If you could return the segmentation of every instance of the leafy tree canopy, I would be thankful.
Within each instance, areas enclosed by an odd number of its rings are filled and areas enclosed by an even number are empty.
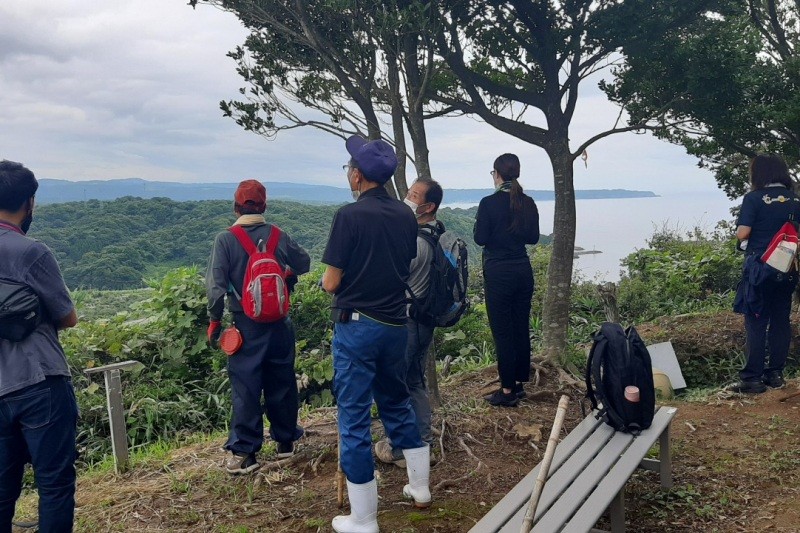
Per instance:
[[[603,86],[609,97],[629,109],[631,122],[636,122],[662,108],[669,111],[661,123],[665,128],[656,132],[657,136],[686,147],[687,152],[699,158],[699,165],[713,170],[718,183],[731,198],[741,195],[747,187],[747,160],[758,152],[773,152],[782,155],[796,172],[800,158],[800,59],[797,52],[800,41],[800,4],[794,1],[768,0],[726,1],[708,2],[709,11],[703,16],[680,18],[674,26],[659,29],[664,23],[655,17],[644,19],[628,28],[617,26],[612,29],[626,36],[622,46],[626,64],[617,70],[616,80]]]

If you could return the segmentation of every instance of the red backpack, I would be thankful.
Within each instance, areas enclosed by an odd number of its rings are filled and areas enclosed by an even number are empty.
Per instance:
[[[254,321],[264,323],[276,322],[286,317],[289,313],[290,305],[288,286],[286,282],[287,273],[280,265],[275,257],[275,251],[282,232],[276,225],[272,227],[265,249],[261,250],[257,248],[248,234],[242,227],[237,225],[228,229],[236,237],[249,256],[242,287],[242,295],[239,299],[245,315]]]
[[[761,257],[762,262],[771,266],[781,272],[788,273],[794,263],[798,250],[798,233],[795,227],[794,222],[790,220],[785,223],[773,237],[767,249]]]

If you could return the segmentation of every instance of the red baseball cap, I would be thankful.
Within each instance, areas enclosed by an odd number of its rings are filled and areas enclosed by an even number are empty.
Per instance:
[[[245,180],[240,183],[235,193],[234,198],[236,204],[244,206],[248,201],[253,203],[255,207],[266,208],[266,202],[267,196],[265,187],[258,181],[250,179],[252,180]]]

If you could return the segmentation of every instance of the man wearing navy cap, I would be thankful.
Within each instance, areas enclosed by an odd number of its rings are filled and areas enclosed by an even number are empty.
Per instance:
[[[369,141],[359,136],[352,136],[345,143],[351,158],[345,167],[350,188],[356,201],[339,209],[333,220],[329,239],[322,261],[327,267],[322,280],[323,288],[333,295],[332,318],[335,323],[333,344],[334,370],[334,391],[337,399],[341,466],[346,476],[351,514],[333,518],[333,529],[338,532],[372,533],[378,531],[377,514],[378,500],[370,433],[370,408],[374,398],[390,441],[404,452],[409,482],[402,492],[420,508],[430,507],[429,472],[429,446],[421,440],[405,380],[405,350],[407,341],[405,292],[411,260],[416,256],[417,223],[413,213],[401,202],[390,197],[384,186],[396,170],[397,160],[391,145],[382,140]]]

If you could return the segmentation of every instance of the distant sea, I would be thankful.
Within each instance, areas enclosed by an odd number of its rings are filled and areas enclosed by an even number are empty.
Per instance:
[[[731,220],[730,208],[739,204],[729,199],[720,191],[716,192],[700,192],[672,193],[657,197],[643,198],[576,200],[577,217],[576,246],[588,251],[598,251],[602,253],[581,255],[575,262],[575,267],[585,279],[600,281],[619,281],[621,268],[619,261],[637,249],[645,248],[648,240],[656,231],[664,228],[676,230],[683,235],[697,227],[705,231],[712,231],[719,220]],[[554,201],[537,201],[540,217],[540,229],[542,234],[550,234],[553,230]],[[443,204],[443,207],[469,208],[478,205],[473,203]]]

